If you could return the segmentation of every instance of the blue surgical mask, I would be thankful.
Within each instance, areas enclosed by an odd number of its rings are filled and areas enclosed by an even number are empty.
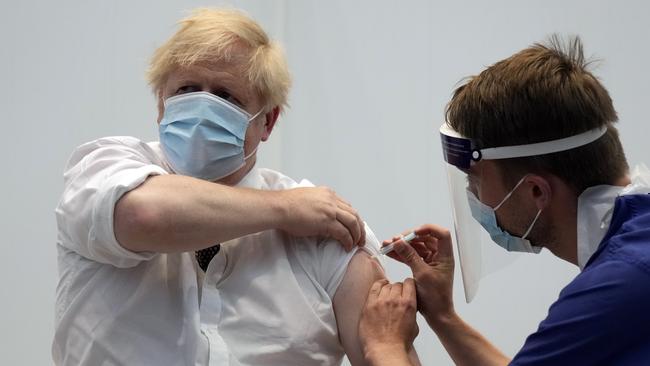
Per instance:
[[[171,97],[166,100],[164,114],[159,126],[159,136],[162,150],[169,164],[175,173],[212,181],[228,176],[244,166],[245,160],[254,153],[244,156],[244,142],[248,123],[260,114],[261,110],[252,117],[244,110],[210,93],[204,92],[194,92]]]
[[[473,192],[468,189],[467,192],[468,201],[473,218],[479,222],[483,228],[487,231],[494,242],[508,251],[520,252],[539,253],[542,247],[533,246],[526,238],[532,230],[542,211],[541,208],[538,212],[533,221],[522,237],[514,236],[499,227],[497,221],[495,212],[509,199],[516,189],[524,182],[525,175],[495,208],[491,208],[480,201]]]

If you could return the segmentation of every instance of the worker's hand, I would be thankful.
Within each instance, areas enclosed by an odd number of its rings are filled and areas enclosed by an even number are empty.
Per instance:
[[[365,357],[369,359],[390,355],[395,356],[395,353],[407,354],[419,330],[416,321],[417,306],[414,280],[409,278],[403,283],[390,284],[384,279],[376,281],[372,286],[368,295],[361,317],[359,325],[359,335]]]
[[[304,188],[298,188],[277,192],[280,196],[280,201],[284,208],[284,216],[279,228],[295,236],[319,236],[338,240],[348,252],[356,245],[363,246],[365,242],[365,230],[364,223],[357,212],[351,205],[336,194],[332,189],[325,187],[308,187]]]
[[[397,237],[390,241],[385,241],[384,244],[395,241],[395,250],[388,254],[390,257],[408,265],[411,269],[414,277],[417,290],[418,308],[430,325],[435,328],[437,322],[454,314],[453,295],[454,262],[451,236],[448,230],[437,225],[427,224],[412,230],[418,236],[408,244]]]

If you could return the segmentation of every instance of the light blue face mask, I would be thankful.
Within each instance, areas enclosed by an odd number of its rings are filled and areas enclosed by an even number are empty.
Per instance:
[[[212,181],[228,176],[244,166],[245,160],[256,152],[251,152],[248,156],[244,156],[244,143],[246,132],[249,122],[259,115],[262,110],[252,116],[242,109],[210,93],[204,92],[194,92],[170,97],[165,102],[165,109],[163,117],[159,125],[159,136],[162,150],[168,162],[175,173]]]
[[[538,253],[541,251],[541,247],[534,246],[526,238],[532,230],[542,211],[541,208],[538,212],[533,221],[522,237],[514,236],[500,228],[497,221],[495,212],[507,201],[518,187],[524,182],[525,175],[495,208],[491,208],[480,201],[473,192],[467,189],[467,196],[472,215],[489,234],[492,240],[500,246],[509,251],[519,252]]]

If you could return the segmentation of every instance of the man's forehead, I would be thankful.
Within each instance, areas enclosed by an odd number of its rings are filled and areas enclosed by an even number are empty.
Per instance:
[[[186,66],[177,68],[169,77],[177,82],[187,81],[198,82],[204,81],[213,85],[223,86],[240,92],[249,95],[252,91],[249,81],[244,72],[244,67],[240,64],[236,64],[231,62],[216,60],[218,61],[202,61]]]
[[[237,63],[232,60],[229,61],[225,60],[202,60],[186,66],[182,66],[177,69],[177,73],[179,76],[198,75],[210,76],[216,73],[224,74],[234,76],[241,76],[244,69],[241,62]]]

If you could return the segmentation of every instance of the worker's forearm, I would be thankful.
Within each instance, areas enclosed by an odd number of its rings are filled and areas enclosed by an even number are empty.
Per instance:
[[[410,352],[400,345],[388,345],[381,347],[375,347],[367,351],[365,357],[366,363],[370,366],[410,366],[419,365],[419,363],[415,364],[410,361],[414,357],[417,361],[417,356],[414,352],[408,353]]]
[[[456,365],[491,365],[497,366],[507,365],[510,360],[477,331],[466,323],[455,313],[447,316],[440,316],[435,319],[426,319],[453,360]]]
[[[116,204],[114,216],[115,220],[114,230],[118,242],[126,248],[134,251],[177,252],[197,250],[244,235],[278,227],[286,211],[282,204],[278,191],[263,191],[231,187],[178,175],[165,175],[151,177],[139,187],[125,194]]]

